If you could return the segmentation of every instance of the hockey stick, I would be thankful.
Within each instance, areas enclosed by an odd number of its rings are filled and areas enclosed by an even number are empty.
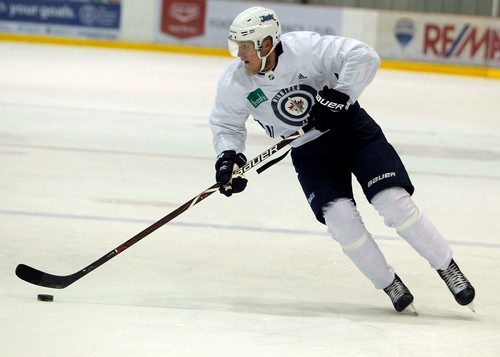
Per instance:
[[[43,272],[24,264],[19,264],[16,268],[15,274],[21,279],[32,284],[45,287],[59,289],[65,288],[94,270],[161,227],[206,198],[219,189],[220,185],[217,183],[211,186],[167,215],[151,225],[136,235],[84,268],[72,274],[64,276],[55,275]],[[243,174],[263,162],[284,147],[300,137],[310,129],[306,126],[287,137],[266,150],[256,157],[249,161],[234,173],[238,174]]]

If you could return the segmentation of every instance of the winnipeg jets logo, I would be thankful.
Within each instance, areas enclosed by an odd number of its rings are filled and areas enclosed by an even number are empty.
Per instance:
[[[316,90],[308,85],[298,84],[280,90],[275,94],[271,101],[272,108],[277,118],[286,124],[296,127],[302,126],[306,124],[306,118],[311,107],[315,100]]]
[[[300,97],[291,97],[287,98],[287,108],[289,112],[294,112],[298,114],[302,114],[307,108],[307,101]]]

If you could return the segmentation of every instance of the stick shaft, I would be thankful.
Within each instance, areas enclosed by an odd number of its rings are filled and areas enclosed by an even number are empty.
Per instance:
[[[46,287],[60,289],[64,288],[78,280],[121,253],[152,233],[178,216],[203,200],[208,197],[219,189],[220,185],[217,183],[211,186],[179,207],[117,247],[84,268],[72,274],[64,276],[55,275],[43,272],[39,270],[23,264],[19,264],[16,268],[16,275],[21,279],[33,284]],[[239,174],[243,174],[248,171],[259,165],[281,149],[300,137],[306,132],[300,128],[298,131],[282,140],[266,150],[236,171]]]

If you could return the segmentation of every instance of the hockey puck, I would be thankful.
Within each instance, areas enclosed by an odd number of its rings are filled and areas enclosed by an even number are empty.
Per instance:
[[[45,294],[38,294],[37,298],[38,298],[39,301],[52,302],[54,298],[53,295]]]

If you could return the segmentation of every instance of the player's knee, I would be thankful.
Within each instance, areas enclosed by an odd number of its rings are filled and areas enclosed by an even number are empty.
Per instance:
[[[410,226],[417,221],[420,216],[419,210],[407,191],[400,187],[393,187],[384,190],[376,194],[373,198],[371,202],[378,212],[384,219],[384,221],[387,226],[396,228],[398,231],[403,230]]]
[[[333,201],[324,206],[323,211],[325,222],[332,237],[336,240],[345,248],[351,246],[368,234],[357,209],[352,200],[344,198]]]

